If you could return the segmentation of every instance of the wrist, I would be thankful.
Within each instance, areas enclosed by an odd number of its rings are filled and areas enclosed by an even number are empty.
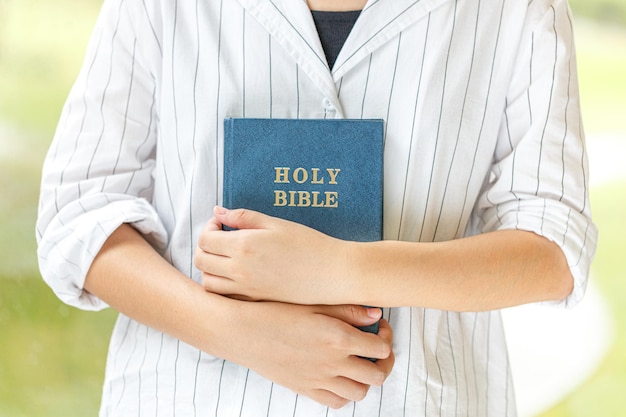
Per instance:
[[[221,358],[231,360],[232,351],[237,341],[234,338],[237,332],[241,332],[242,325],[241,320],[244,315],[244,302],[236,300],[217,294],[203,291],[201,299],[196,305],[198,308],[194,314],[195,329],[191,335],[193,337],[192,344],[208,354]]]
[[[366,242],[342,241],[343,248],[341,252],[340,271],[337,276],[337,285],[342,294],[340,300],[335,304],[349,304],[372,305],[373,300],[372,293],[372,283],[370,282],[371,273],[368,269],[372,243]]]
[[[421,288],[423,284],[424,268],[428,256],[424,249],[424,244],[393,241],[377,241],[375,242],[354,242],[350,254],[350,265],[351,275],[355,277],[353,291],[355,298],[351,303],[382,307],[395,307],[411,305],[420,305],[416,294],[422,294]]]

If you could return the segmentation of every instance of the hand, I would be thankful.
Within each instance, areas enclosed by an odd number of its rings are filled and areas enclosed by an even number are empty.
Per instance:
[[[388,323],[381,319],[379,335],[362,332],[354,327],[372,324],[380,318],[380,310],[348,305],[334,306],[306,306],[269,302],[254,302],[232,301],[238,304],[235,317],[229,317],[230,321],[236,323],[219,342],[223,344],[222,352],[217,352],[220,356],[249,368],[266,378],[332,408],[339,408],[351,401],[359,401],[365,397],[370,386],[380,386],[391,372],[394,362],[392,349],[392,331]],[[376,363],[358,356],[376,358]]]
[[[346,300],[346,295],[352,295],[356,286],[349,282],[350,269],[345,262],[348,258],[348,243],[331,237],[305,226],[252,211],[240,209],[231,211],[217,207],[215,211],[215,217],[208,222],[200,237],[195,254],[195,265],[203,274],[203,285],[207,291],[249,300],[270,300],[301,304],[342,304],[359,300]],[[239,230],[230,232],[222,231],[222,224]]]

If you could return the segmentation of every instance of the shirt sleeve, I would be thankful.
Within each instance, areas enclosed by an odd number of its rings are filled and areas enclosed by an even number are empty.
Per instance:
[[[167,240],[167,233],[151,203],[158,117],[158,66],[149,62],[158,55],[159,47],[154,26],[147,10],[134,10],[138,3],[119,0],[107,0],[104,4],[88,47],[83,67],[64,107],[56,133],[44,163],[37,223],[38,259],[43,278],[63,302],[83,309],[98,310],[107,305],[83,289],[84,280],[94,258],[107,238],[123,223],[129,223],[142,232],[155,247],[162,248]],[[148,35],[141,35],[141,29],[148,26]]]
[[[591,219],[588,188],[588,164],[581,118],[571,14],[566,1],[535,0],[529,7],[526,30],[523,34],[501,126],[499,144],[494,156],[494,166],[490,183],[480,199],[478,209],[484,231],[503,229],[517,229],[531,231],[558,244],[565,254],[574,279],[574,289],[566,299],[552,304],[572,306],[582,299],[586,288],[590,266],[597,244],[597,230]]]

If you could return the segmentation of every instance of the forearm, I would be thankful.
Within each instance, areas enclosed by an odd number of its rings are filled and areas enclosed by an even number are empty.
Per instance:
[[[573,282],[564,254],[557,245],[540,236],[530,232],[510,230],[494,232],[452,241],[433,243],[417,243],[388,241],[360,244],[350,244],[347,270],[355,271],[350,278],[357,283],[355,292],[362,302],[372,305],[395,306],[414,306],[459,311],[476,311],[489,310],[533,302],[564,299],[571,291]]]
[[[149,326],[178,338],[209,353],[219,354],[217,347],[210,342],[216,340],[213,324],[219,320],[219,314],[229,308],[229,299],[205,292],[201,286],[178,271],[157,253],[134,228],[126,224],[116,230],[109,238],[95,259],[86,278],[85,289],[98,297],[120,312]]]
[[[342,406],[349,400],[361,400],[371,384],[380,385],[391,371],[394,359],[391,349],[392,337],[391,328],[382,320],[379,335],[366,334],[353,327],[371,325],[380,318],[380,312],[375,309],[368,310],[357,306],[303,306],[281,303],[240,301],[205,291],[201,286],[178,271],[164,259],[130,225],[123,225],[110,236],[94,261],[86,279],[85,288],[127,316],[188,343],[210,354],[242,365],[277,383],[332,407]],[[365,360],[354,361],[357,356],[377,358],[376,364]]]
[[[572,291],[573,279],[564,254],[558,246],[542,236],[519,230],[503,230],[445,242],[414,242],[384,241],[363,243],[338,240],[301,225],[247,210],[218,210],[201,237],[196,253],[197,266],[203,273],[203,287],[209,291],[221,294],[238,294],[258,300],[272,300],[305,304],[358,304],[388,307],[411,306],[457,311],[478,311],[495,309],[533,302],[564,299]],[[220,231],[222,223],[240,230],[235,233]]]

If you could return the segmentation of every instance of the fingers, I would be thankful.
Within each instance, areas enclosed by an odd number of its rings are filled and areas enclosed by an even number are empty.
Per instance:
[[[367,343],[361,343],[362,348],[361,352],[368,352],[351,357],[351,366],[344,376],[363,384],[377,386],[381,386],[392,371],[395,359],[392,349],[392,339],[393,337],[391,328],[386,320],[381,319],[379,325],[379,334],[375,335],[367,333],[361,333],[362,339],[367,339]],[[375,362],[370,361],[362,358],[376,358]]]
[[[210,219],[209,220],[206,224],[203,231],[203,235],[206,232],[218,231],[222,230],[222,223],[215,217],[214,217]]]
[[[336,377],[328,384],[325,390],[326,392],[334,395],[338,401],[336,404],[333,404],[334,401],[327,405],[333,408],[337,408],[343,406],[346,402],[353,401],[360,401],[364,399],[369,390],[370,386],[365,384],[359,383],[351,379],[343,377]],[[328,396],[328,400],[333,400],[331,396]]]
[[[392,350],[393,333],[388,321],[379,318],[379,334],[374,334],[361,331],[346,321],[326,338],[320,340],[321,345],[328,346],[334,351],[342,352],[346,355],[344,364],[342,368],[341,376],[350,380],[359,385],[353,385],[348,388],[353,391],[366,386],[381,386],[389,375],[393,367],[395,360]],[[330,316],[334,313],[341,316],[338,312],[356,311],[358,315],[364,313],[360,310],[367,311],[367,308],[355,306],[356,310],[350,308],[341,310],[341,306],[318,306],[314,308],[322,308],[321,314]],[[343,396],[348,395],[345,391],[341,392],[334,390],[336,394]],[[374,358],[375,362],[363,358]],[[349,313],[348,317],[355,317]]]
[[[206,246],[204,247],[199,243],[194,252],[194,266],[204,274],[207,278],[209,280],[214,277],[219,278],[228,276],[227,272],[229,271],[230,258],[226,256],[207,251]]]
[[[218,234],[214,232],[222,232],[222,224],[216,217],[212,217],[205,225],[199,237],[195,253],[196,257],[202,252],[209,254],[219,255],[224,256],[225,254],[220,244],[216,243],[216,236],[220,236],[220,238],[225,238],[230,234],[226,233]],[[198,251],[200,248],[201,252]]]
[[[206,223],[202,232],[199,237],[197,245],[194,254],[194,265],[205,275],[219,277],[228,276],[230,251],[229,248],[233,247],[232,243],[228,243],[236,236],[229,232],[223,232],[222,227],[223,223],[217,217],[213,217]],[[223,293],[223,291],[211,291],[214,292]]]
[[[374,324],[379,321],[382,315],[380,308],[372,307],[366,307],[355,305],[339,305],[330,307],[324,309],[323,314],[336,318],[349,324],[356,327],[368,326]]]
[[[244,209],[239,209],[229,210],[220,206],[216,206],[214,209],[214,215],[217,220],[227,226],[236,229],[256,229],[265,228],[271,220],[271,217],[256,211]]]
[[[224,256],[229,256],[232,250],[246,243],[245,239],[238,240],[243,235],[223,232],[223,225],[233,229],[259,229],[267,227],[274,218],[255,211],[243,209],[230,210],[217,206],[214,209],[214,217],[207,222],[198,240],[198,247],[203,251],[209,254]],[[238,244],[232,244],[236,240]]]
[[[368,392],[371,386],[382,386],[384,382],[391,372],[395,361],[392,351],[389,356],[374,363],[355,356],[351,356],[350,360],[353,364],[352,369],[343,376],[334,378],[326,387],[326,390],[319,391],[312,398],[332,408],[339,408],[344,406],[350,401],[360,401],[364,399]],[[388,329],[388,325],[385,320],[385,324]]]
[[[338,349],[344,349],[351,354],[366,358],[381,359],[385,359],[390,356],[392,347],[392,332],[387,321],[381,319],[382,311],[378,308],[373,308],[354,305],[339,305],[335,306],[315,306],[318,313],[335,318],[353,327],[353,329],[346,331],[343,330],[333,338],[332,343],[336,345]],[[379,321],[379,334],[374,334],[358,330],[355,327],[371,325]]]
[[[256,370],[259,374],[330,407],[339,408],[351,401],[359,401],[365,398],[371,386],[381,386],[393,368],[393,356],[391,352],[392,334],[389,324],[383,319],[379,324],[380,335],[363,332],[339,317],[354,321],[354,317],[368,317],[366,308],[356,306],[343,308],[339,306],[308,306],[270,302],[250,303],[253,307],[254,317],[260,316],[259,312],[270,313],[268,329],[272,331],[265,349],[259,350],[266,353],[257,358],[259,366],[255,366],[255,360],[245,365]],[[378,362],[371,362],[358,356],[376,357]],[[246,334],[257,331],[256,322]],[[268,330],[263,330],[262,335],[266,338]],[[364,324],[361,319],[356,319],[357,324]],[[370,321],[380,318],[374,314]],[[263,341],[263,337],[254,337]],[[246,353],[246,361],[250,356]]]
[[[387,320],[381,319],[379,323],[379,329],[378,336],[382,338],[388,344],[389,348],[389,355],[385,358],[379,358],[375,364],[381,371],[384,377],[380,384],[372,383],[372,385],[378,386],[382,384],[390,374],[392,370],[395,363],[395,357],[394,353],[392,349],[393,341],[393,332],[391,327]]]
[[[214,217],[208,221],[199,237],[197,246],[194,255],[194,264],[197,269],[202,272],[203,285],[206,291],[224,295],[230,295],[241,294],[256,299],[257,295],[250,292],[256,289],[251,286],[251,277],[259,269],[254,267],[255,255],[259,254],[259,248],[263,246],[263,242],[273,235],[265,232],[275,224],[279,224],[280,220],[255,211],[243,209],[230,210],[217,206],[214,209]],[[222,225],[238,230],[234,232],[226,232],[222,230]]]
[[[330,391],[318,389],[311,392],[304,392],[303,394],[317,402],[324,405],[334,409],[338,409],[343,407],[348,404],[351,400],[347,399],[336,394]]]

